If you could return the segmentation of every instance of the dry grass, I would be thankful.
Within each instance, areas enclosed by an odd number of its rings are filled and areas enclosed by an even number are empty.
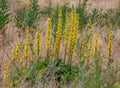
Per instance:
[[[118,7],[120,3],[120,1],[118,0],[88,0],[88,4],[87,2],[88,6],[88,8],[91,9],[96,8],[105,9],[105,10]],[[66,3],[66,2],[70,4],[71,7],[72,4],[76,5],[78,3],[80,2],[78,1],[82,2],[83,0],[51,0],[51,3],[54,8],[57,4],[62,5]],[[46,7],[50,4],[50,0],[39,0],[39,4],[42,9],[42,7]],[[29,4],[29,0],[19,0],[21,1],[21,7],[24,3],[25,4]],[[15,9],[20,7],[20,6],[16,5],[15,4]]]

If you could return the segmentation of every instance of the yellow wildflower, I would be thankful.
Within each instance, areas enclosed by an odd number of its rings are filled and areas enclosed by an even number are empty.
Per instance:
[[[20,43],[19,40],[16,44],[15,51],[15,57],[16,59],[20,58],[19,55],[20,47]]]
[[[40,48],[41,44],[40,34],[40,30],[39,28],[36,34],[36,42],[37,50],[37,54],[41,53],[40,52],[40,50],[41,46]]]
[[[92,44],[93,39],[93,35],[92,26],[90,28],[90,34],[89,47],[88,58],[89,60],[92,54],[92,46],[93,42]]]
[[[82,45],[82,57],[81,57],[83,60],[86,55],[87,45],[86,47],[87,41],[85,40],[83,40]]]
[[[17,42],[16,43],[15,47],[12,48],[12,60],[16,60],[15,59],[17,60],[19,57],[20,43],[19,41]]]
[[[112,27],[110,30],[109,37],[108,50],[108,56],[110,59],[112,52],[112,44],[113,38],[113,34]]]
[[[68,45],[69,37],[69,25],[68,14],[66,14],[66,23],[65,27],[66,25],[65,30],[65,34],[64,43],[66,47]]]
[[[26,32],[26,40],[24,49],[25,51],[25,58],[27,59],[29,56],[29,52],[30,40],[30,32],[29,27],[27,27]]]
[[[9,70],[8,72],[9,68],[8,63],[8,59],[6,57],[4,65],[4,88],[7,88],[8,86],[9,74]]]
[[[51,37],[51,31],[52,27],[51,23],[51,19],[49,17],[47,27],[46,40],[46,49],[47,51],[50,50]]]
[[[74,13],[74,17],[72,17],[72,22],[74,22],[70,25],[72,25],[70,33],[70,40],[69,51],[69,55],[71,59],[73,53],[73,49],[77,38],[78,28],[78,15]]]
[[[98,35],[97,33],[96,36],[94,48],[94,52],[95,54],[98,49],[98,38],[99,40]]]
[[[56,33],[55,46],[55,56],[58,57],[59,55],[59,50],[61,42],[62,32],[62,17],[61,19],[62,15],[62,9],[60,9],[59,16],[58,28]]]
[[[23,58],[20,58],[20,68],[22,71],[23,65]]]
[[[15,48],[13,46],[12,51],[12,60],[15,60],[16,56],[15,58]]]

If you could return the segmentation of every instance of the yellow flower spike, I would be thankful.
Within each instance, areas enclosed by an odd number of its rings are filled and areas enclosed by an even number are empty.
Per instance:
[[[23,58],[20,58],[20,68],[22,71],[23,65]]]
[[[3,84],[4,88],[8,88],[8,83],[9,77],[9,73],[8,69],[9,71],[8,60],[6,57],[4,65],[4,86]]]
[[[65,47],[64,60],[64,64],[66,62],[66,58],[67,50],[69,46],[68,47],[69,39],[69,22],[68,13],[66,11],[66,16],[65,29],[64,42]]]
[[[29,46],[26,44],[24,48],[25,48],[25,58],[28,59],[29,55]]]
[[[59,11],[59,21],[62,16],[62,8],[60,8]],[[62,19],[61,18],[61,20],[62,20]]]
[[[72,19],[72,23],[74,23],[74,18],[75,12],[74,5],[72,5],[72,13],[71,11]]]
[[[98,34],[97,32],[96,36],[94,48],[94,53],[96,53],[98,49],[98,41],[99,39]]]
[[[25,43],[24,50],[25,55],[24,55],[27,60],[29,56],[29,52],[30,40],[30,30],[28,26],[26,29],[26,39]]]
[[[86,49],[86,42],[88,41],[84,40],[83,39],[82,46],[83,51],[86,51],[87,47]]]
[[[76,38],[77,40],[78,28],[78,15],[76,13],[75,15],[74,22],[75,20],[74,25],[75,23],[73,34],[73,41],[75,44]]]
[[[108,50],[108,58],[111,58],[112,52],[112,46],[113,36],[113,32],[112,27],[110,30],[109,37]]]
[[[48,20],[47,27],[46,40],[46,49],[47,51],[50,50],[51,38],[51,31],[52,27],[51,20],[50,17]]]
[[[69,49],[68,47],[69,51],[69,56],[68,63],[71,64],[73,52],[75,43],[77,38],[78,30],[78,16],[75,12],[74,7],[72,9],[72,17],[71,21],[72,19],[71,24],[70,37]]]
[[[71,58],[72,56],[73,50],[75,42],[76,42],[78,30],[78,15],[74,13],[74,17],[71,19],[73,19],[73,23],[71,24],[72,26],[70,34],[70,39],[69,52]]]
[[[54,57],[54,54],[51,54],[50,57],[51,62],[52,61]]]
[[[38,30],[36,34],[36,42],[37,50],[36,48],[37,54],[38,56],[40,54],[41,42],[40,32],[40,28],[38,28]]]
[[[19,55],[20,47],[20,43],[19,40],[16,44],[15,49],[15,58],[18,59],[20,58]],[[19,60],[17,60],[17,61],[18,61]]]
[[[93,42],[92,44],[93,39],[93,35],[92,26],[90,28],[90,37],[89,46],[88,59],[90,59],[92,55],[92,46]]]
[[[72,6],[72,10],[71,15],[72,16],[71,19],[71,33],[73,31],[75,24],[74,20],[75,22],[75,11],[74,6]]]
[[[20,46],[20,42],[19,41],[17,42],[16,43],[15,47],[12,48],[12,60],[16,61],[17,60],[18,62],[19,54]]]
[[[82,54],[82,58],[83,60],[86,55],[87,45],[86,47],[87,41],[85,40],[83,40],[82,45],[82,52],[83,50]]]
[[[12,60],[15,60],[15,48],[13,46],[12,51]]]
[[[27,26],[26,31],[26,40],[29,44],[30,42],[30,30],[29,26]]]
[[[20,48],[20,42],[19,40],[16,44],[17,49],[19,50]]]
[[[55,57],[59,57],[59,50],[61,42],[62,32],[62,17],[61,19],[62,15],[62,9],[60,9],[59,16],[58,28],[56,34],[55,44],[55,48],[54,53],[55,51]]]
[[[65,32],[64,43],[66,47],[68,46],[69,38],[69,23],[68,16],[68,12],[66,15],[66,19]]]

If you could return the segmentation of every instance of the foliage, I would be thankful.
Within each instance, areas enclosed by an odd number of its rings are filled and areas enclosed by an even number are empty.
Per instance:
[[[59,59],[55,59],[51,62],[50,63],[49,65],[48,65],[46,70],[44,74],[43,73],[43,78],[42,79],[44,82],[48,80],[49,81],[54,78],[55,78],[56,81],[64,84],[64,83],[68,84],[72,81],[74,80],[78,73],[78,68],[79,70],[78,66],[72,66],[72,70],[71,67],[70,68],[69,64],[67,64],[65,65],[63,61],[64,60]]]
[[[8,4],[8,0],[0,0],[0,29],[1,29],[9,22],[10,18],[10,13]]]
[[[24,6],[17,10],[15,14],[15,22],[17,27],[21,29],[25,30],[25,29],[27,26],[35,28],[37,25],[38,27],[38,21],[40,17],[40,10],[38,4],[38,0],[30,0],[30,5],[28,7]]]
[[[87,25],[88,21],[88,14],[87,16],[88,12],[86,10],[86,6],[87,0],[84,0],[84,3],[80,4],[82,3],[79,3],[76,9],[77,14],[78,12],[79,18],[79,29],[82,29]]]
[[[93,9],[89,15],[89,20],[91,24],[93,24],[97,23],[98,25],[97,21],[98,22],[97,20],[99,19],[99,11],[97,9]]]
[[[15,20],[16,26],[21,29],[24,29],[26,27],[25,22],[25,20],[27,16],[27,11],[26,7],[24,7],[20,8],[20,9],[16,11]]]
[[[113,15],[112,14],[111,20],[111,24],[115,27],[120,26],[120,7],[118,7]]]

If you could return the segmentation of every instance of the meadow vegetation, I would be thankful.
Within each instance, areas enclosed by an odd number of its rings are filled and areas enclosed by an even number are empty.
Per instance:
[[[11,49],[10,48],[10,53],[4,51],[5,56],[3,59],[1,56],[0,71],[0,88],[120,88],[120,57],[116,58],[115,59],[113,51],[114,42],[113,44],[115,34],[114,32],[120,28],[120,7],[116,8],[117,9],[112,9],[105,11],[96,8],[89,11],[86,8],[88,0],[84,0],[82,3],[78,3],[76,7],[73,4],[71,8],[68,3],[62,6],[58,5],[54,8],[50,5],[46,8],[40,8],[39,3],[38,5],[38,0],[30,0],[30,5],[25,5],[18,9],[12,14],[9,7],[8,0],[0,0],[0,32],[4,39],[3,45],[1,45],[1,48],[5,48],[7,43],[6,26],[11,23],[15,24],[15,25],[19,31],[19,37],[15,40],[9,42],[14,43]],[[48,21],[46,28],[47,29],[41,28],[40,21],[44,20]],[[106,38],[101,37],[101,33],[99,30],[103,28],[104,26],[106,31]],[[107,52],[103,51],[104,46],[100,45],[101,38],[104,40],[107,46],[106,51]],[[18,3],[20,2],[15,2]]]

